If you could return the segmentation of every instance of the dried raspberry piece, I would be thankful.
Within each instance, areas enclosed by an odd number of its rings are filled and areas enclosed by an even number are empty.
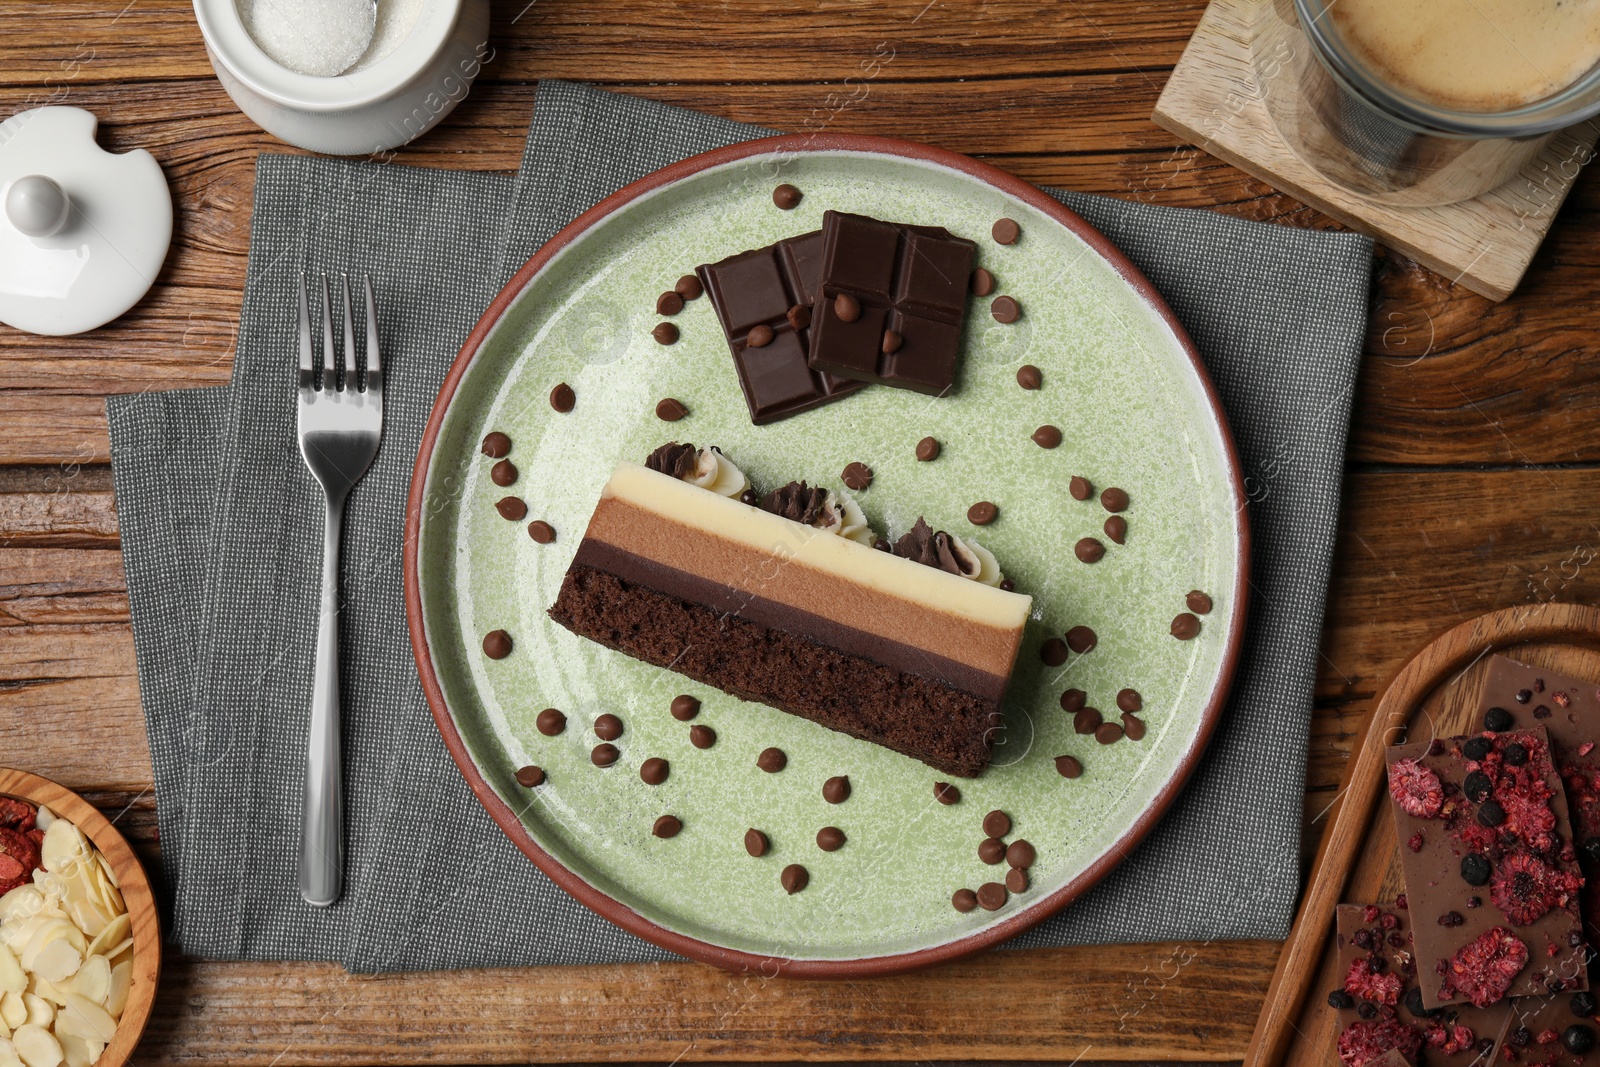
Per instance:
[[[1401,982],[1398,976],[1391,973],[1378,973],[1372,966],[1368,958],[1359,958],[1353,961],[1344,979],[1344,990],[1354,996],[1364,1000],[1390,1005],[1398,1003],[1401,991]]]
[[[35,828],[36,810],[27,803],[8,797],[0,796],[0,828],[23,831]]]
[[[1424,844],[1424,837],[1423,833],[1419,831],[1413,835],[1407,842],[1407,848],[1414,853],[1420,852]]]
[[[1514,853],[1503,858],[1497,867],[1491,881],[1491,899],[1513,925],[1524,926],[1529,925],[1551,910],[1564,904],[1581,887],[1581,878],[1549,866],[1527,853]]]
[[[1459,1024],[1449,1025],[1438,1023],[1430,1023],[1424,1031],[1424,1041],[1431,1048],[1446,1056],[1454,1055],[1473,1046],[1476,1036],[1469,1027]]]
[[[13,829],[0,828],[0,896],[30,881],[33,872],[40,864],[40,847],[29,835]]]
[[[1378,1021],[1360,1021],[1350,1024],[1339,1036],[1337,1046],[1340,1058],[1345,1067],[1360,1067],[1393,1049],[1398,1049],[1407,1060],[1414,1061],[1422,1043],[1422,1036],[1416,1028],[1393,1019]]]
[[[1371,923],[1377,920],[1381,914],[1381,910],[1376,904],[1370,904],[1363,907],[1363,921],[1366,923]]]
[[[1552,693],[1551,698],[1555,703],[1564,708],[1569,707],[1571,702],[1570,698],[1567,693],[1560,691],[1556,691]]]
[[[1520,786],[1512,789],[1497,789],[1496,798],[1505,814],[1505,821],[1499,825],[1502,831],[1515,834],[1537,851],[1544,852],[1553,848],[1557,842],[1555,835],[1556,817],[1550,806],[1548,792],[1543,789],[1530,790]]]
[[[1555,1029],[1551,1028],[1540,1031],[1535,1039],[1535,1043],[1542,1045],[1547,1045],[1555,1043],[1559,1038],[1559,1034]]]
[[[1504,927],[1494,927],[1458,950],[1448,961],[1440,993],[1442,999],[1451,1000],[1458,994],[1463,995],[1476,1007],[1485,1007],[1502,999],[1518,974],[1527,963],[1529,955],[1527,945]]]
[[[1419,818],[1433,818],[1438,814],[1443,803],[1443,792],[1439,778],[1432,770],[1424,766],[1415,757],[1398,761],[1389,767],[1389,789],[1392,799],[1407,813]]]
[[[1408,910],[1408,902],[1407,895],[1403,893],[1396,896],[1395,907],[1400,910]]]

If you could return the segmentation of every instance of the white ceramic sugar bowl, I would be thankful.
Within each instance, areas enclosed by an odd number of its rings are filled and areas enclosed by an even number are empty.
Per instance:
[[[387,54],[359,62],[342,75],[323,77],[299,73],[272,60],[252,37],[241,16],[237,0],[194,0],[194,8],[217,78],[242,111],[265,130],[298,147],[333,155],[369,155],[403,145],[433,127],[464,98],[477,74],[493,55],[488,43],[489,0],[422,0],[411,27]]]

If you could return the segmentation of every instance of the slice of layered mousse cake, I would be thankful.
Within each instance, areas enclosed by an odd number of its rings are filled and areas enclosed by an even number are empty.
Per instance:
[[[1003,577],[993,555],[974,543],[918,523],[892,547],[876,536],[853,500],[796,481],[757,498],[742,473],[718,451],[673,443],[656,450],[645,464],[619,463],[606,484],[549,615],[574,633],[644,661],[904,754],[952,775],[975,777],[988,765],[1001,720],[1001,704],[1032,604],[1031,597],[999,588]]]

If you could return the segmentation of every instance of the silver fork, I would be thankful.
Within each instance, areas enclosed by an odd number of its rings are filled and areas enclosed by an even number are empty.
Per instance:
[[[335,355],[333,321],[326,275],[322,276],[322,372],[319,390],[304,276],[300,276],[299,339],[298,439],[304,462],[325,492],[325,532],[315,674],[312,698],[298,881],[302,899],[315,906],[331,906],[342,894],[344,871],[344,838],[340,689],[337,629],[340,545],[344,507],[349,492],[367,471],[379,447],[383,420],[383,387],[375,304],[369,280],[365,280],[367,369],[364,382],[359,381],[348,277],[343,280],[343,373]]]

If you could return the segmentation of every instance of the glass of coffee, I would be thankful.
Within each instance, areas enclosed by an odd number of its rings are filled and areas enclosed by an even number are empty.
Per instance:
[[[1600,0],[1259,0],[1252,51],[1258,88],[1282,137],[1305,163],[1339,186],[1372,200],[1405,207],[1459,203],[1499,187],[1537,156],[1554,133],[1600,114]]]

